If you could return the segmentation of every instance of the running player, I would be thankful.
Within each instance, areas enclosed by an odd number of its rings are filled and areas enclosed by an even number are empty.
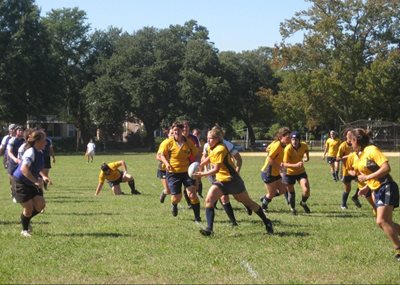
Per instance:
[[[341,142],[337,135],[335,131],[331,130],[330,133],[330,137],[326,140],[325,145],[323,156],[323,161],[325,158],[327,153],[327,163],[329,163],[332,176],[334,181],[339,181],[339,176],[338,163],[336,160],[338,148]]]

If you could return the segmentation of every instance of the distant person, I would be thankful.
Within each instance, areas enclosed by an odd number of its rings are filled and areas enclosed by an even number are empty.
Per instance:
[[[159,199],[160,203],[164,203],[165,199],[168,194],[169,196],[171,192],[170,192],[166,178],[167,173],[166,172],[166,167],[164,163],[163,163],[159,153],[156,154],[156,159],[160,161],[159,162],[157,170],[157,178],[159,178],[162,184],[163,188],[160,195]],[[165,147],[162,145],[168,143],[168,139],[173,137],[173,132],[172,128],[168,128],[168,138],[161,142],[159,148],[162,149]]]
[[[400,224],[393,222],[393,212],[395,208],[399,207],[399,189],[397,184],[390,175],[391,168],[388,160],[377,146],[370,144],[370,134],[360,128],[352,129],[352,136],[351,143],[357,155],[353,164],[359,182],[364,183],[369,186],[359,190],[359,195],[366,195],[369,188],[373,194],[377,212],[376,221],[377,225],[381,228],[387,237],[393,244],[395,252],[395,259],[400,262]]]
[[[13,188],[16,201],[22,205],[23,209],[21,216],[22,231],[21,234],[24,237],[30,237],[32,233],[32,229],[30,222],[33,217],[38,214],[44,209],[46,204],[43,195],[44,182],[50,183],[50,178],[43,173],[44,161],[43,151],[46,144],[46,134],[42,131],[34,131],[29,138],[26,144],[22,160],[13,174]]]
[[[10,124],[8,128],[9,133],[3,137],[1,142],[0,149],[0,154],[4,154],[3,159],[3,165],[6,170],[8,166],[6,147],[7,148],[8,141],[13,137],[15,137],[17,125],[13,124]]]
[[[127,166],[124,160],[120,160],[122,161],[117,161],[109,163],[103,163],[100,168],[99,178],[99,182],[95,192],[95,196],[99,195],[105,181],[107,180],[115,196],[116,195],[122,195],[125,193],[121,191],[120,183],[127,182],[131,190],[131,195],[137,195],[141,194],[135,187],[135,181],[132,175],[127,173]],[[118,169],[122,167],[123,170]]]
[[[46,176],[49,176],[50,169],[52,168],[52,164],[51,163],[55,164],[56,160],[55,158],[55,154],[53,146],[52,141],[49,137],[46,137],[46,143],[45,148],[43,151],[44,159],[44,163],[43,174],[44,172]],[[44,182],[44,189],[47,190],[47,182]]]
[[[92,162],[93,162],[93,160],[95,153],[96,146],[92,139],[90,139],[89,144],[88,142],[85,155],[87,158],[87,163]]]
[[[18,151],[21,145],[24,144],[25,139],[24,136],[24,130],[22,126],[17,126],[15,136],[10,138],[7,145],[6,149],[8,165],[7,169],[9,176],[10,185],[13,202],[16,202],[12,185],[12,180],[13,174],[21,160],[18,156]]]
[[[339,171],[338,167],[339,167],[338,161],[336,161],[337,153],[339,146],[341,142],[337,135],[335,131],[331,130],[330,133],[330,137],[326,140],[324,148],[323,158],[322,158],[324,161],[327,154],[327,162],[330,166],[331,173],[334,181],[339,181]]]

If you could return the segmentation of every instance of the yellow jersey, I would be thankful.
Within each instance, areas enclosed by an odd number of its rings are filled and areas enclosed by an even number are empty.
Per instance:
[[[295,149],[292,144],[288,144],[285,148],[284,150],[283,161],[285,163],[294,164],[299,162],[303,160],[304,156],[305,153],[308,152],[308,145],[304,142],[300,142],[299,148]],[[286,174],[289,175],[297,175],[301,174],[305,172],[305,170],[304,166],[303,166],[299,168],[289,167],[286,168]]]
[[[344,156],[348,156],[349,154],[353,152],[352,146],[348,144],[346,140],[339,145],[336,157],[339,159],[343,158]],[[346,162],[347,162],[348,158],[344,160],[342,160],[342,170],[343,176],[348,176],[348,170],[351,169],[351,163],[350,165],[350,169],[349,166]]]
[[[333,138],[328,138],[325,144],[325,146],[327,150],[327,156],[330,157],[336,157],[337,155],[338,149],[341,142],[339,138],[331,139]]]
[[[107,175],[101,170],[99,174],[99,183],[103,184],[107,178],[108,181],[114,181],[120,178],[121,175],[119,170],[118,168],[123,164],[119,161],[110,163],[107,164],[110,169],[110,173]]]
[[[275,166],[271,164],[270,166],[268,157],[275,161],[280,165],[282,163],[284,154],[284,148],[281,143],[281,142],[277,140],[268,145],[266,149],[267,154],[268,153],[265,161],[264,164],[261,169],[262,172],[269,172],[271,176],[276,176],[280,175],[280,168],[276,168]]]
[[[169,162],[172,168],[170,172],[177,173],[182,173],[187,172],[190,164],[190,156],[192,155],[196,157],[198,154],[198,149],[190,139],[184,138],[184,142],[180,146],[174,138],[168,138],[161,144],[159,148],[158,153],[163,154]]]
[[[366,146],[362,152],[355,156],[355,159],[353,163],[353,166],[357,173],[358,174],[363,174],[368,175],[377,171],[381,167],[383,163],[387,162],[389,160],[383,154],[377,147],[373,145],[368,145],[370,146]],[[389,175],[381,178],[375,179],[370,179],[365,182],[372,191],[376,190],[380,187],[382,183],[386,182],[388,178],[391,179]]]
[[[210,160],[210,164],[213,165],[220,164],[220,169],[215,175],[216,180],[222,182],[227,182],[232,180],[233,176],[238,175],[235,169],[235,166],[232,159],[231,155],[223,143],[219,143],[212,149],[209,145],[207,150]]]

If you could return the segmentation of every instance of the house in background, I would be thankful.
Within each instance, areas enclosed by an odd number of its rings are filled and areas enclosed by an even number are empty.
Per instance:
[[[76,129],[73,124],[69,124],[64,121],[59,120],[56,115],[49,115],[35,116],[29,115],[26,124],[28,128],[43,128],[46,132],[48,136],[57,139],[69,137],[75,137],[76,133]]]

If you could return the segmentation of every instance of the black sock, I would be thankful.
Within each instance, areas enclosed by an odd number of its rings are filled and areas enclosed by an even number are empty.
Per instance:
[[[199,221],[201,220],[200,215],[200,203],[196,203],[198,204],[192,204],[192,208],[194,213],[195,221]]]
[[[359,190],[357,187],[355,194],[351,197],[354,199],[358,199],[358,196]]]
[[[31,218],[32,217],[27,217],[23,215],[25,214],[21,214],[21,220],[22,228],[24,231],[28,231],[29,226]]]
[[[183,192],[185,200],[186,200],[188,206],[192,205],[191,204],[191,202],[186,190],[183,191]]]
[[[203,187],[203,185],[200,179],[198,186],[197,192],[202,198]]]
[[[339,172],[337,171],[336,170],[335,175],[337,180],[341,180],[339,178]]]
[[[262,220],[265,225],[266,225],[270,223],[270,221],[266,216],[261,207],[260,206],[256,212],[255,212]]]
[[[336,172],[332,172],[332,176],[334,180],[337,180],[335,173]]]
[[[135,182],[133,178],[132,180],[128,182],[128,184],[130,188],[132,193],[135,192],[136,192],[135,186]]]
[[[284,194],[286,202],[287,202],[288,205],[289,203],[288,193],[287,190]]]
[[[29,218],[32,218],[38,214],[41,212],[39,212],[35,209],[34,209],[32,213],[32,216]]]
[[[233,209],[230,202],[229,202],[225,204],[223,204],[223,207],[228,217],[232,223],[236,223],[236,220]]]
[[[213,225],[215,213],[214,208],[206,208],[206,215],[207,223],[208,227],[207,225],[207,230],[213,231]]]
[[[295,192],[293,191],[294,192],[289,192],[288,195],[288,200],[291,208],[294,209],[295,207]]]
[[[309,197],[310,196],[305,197],[307,196],[302,195],[302,202],[305,203],[306,203]]]
[[[347,202],[349,194],[350,193],[344,192],[342,194],[342,205],[343,207],[347,205]]]

